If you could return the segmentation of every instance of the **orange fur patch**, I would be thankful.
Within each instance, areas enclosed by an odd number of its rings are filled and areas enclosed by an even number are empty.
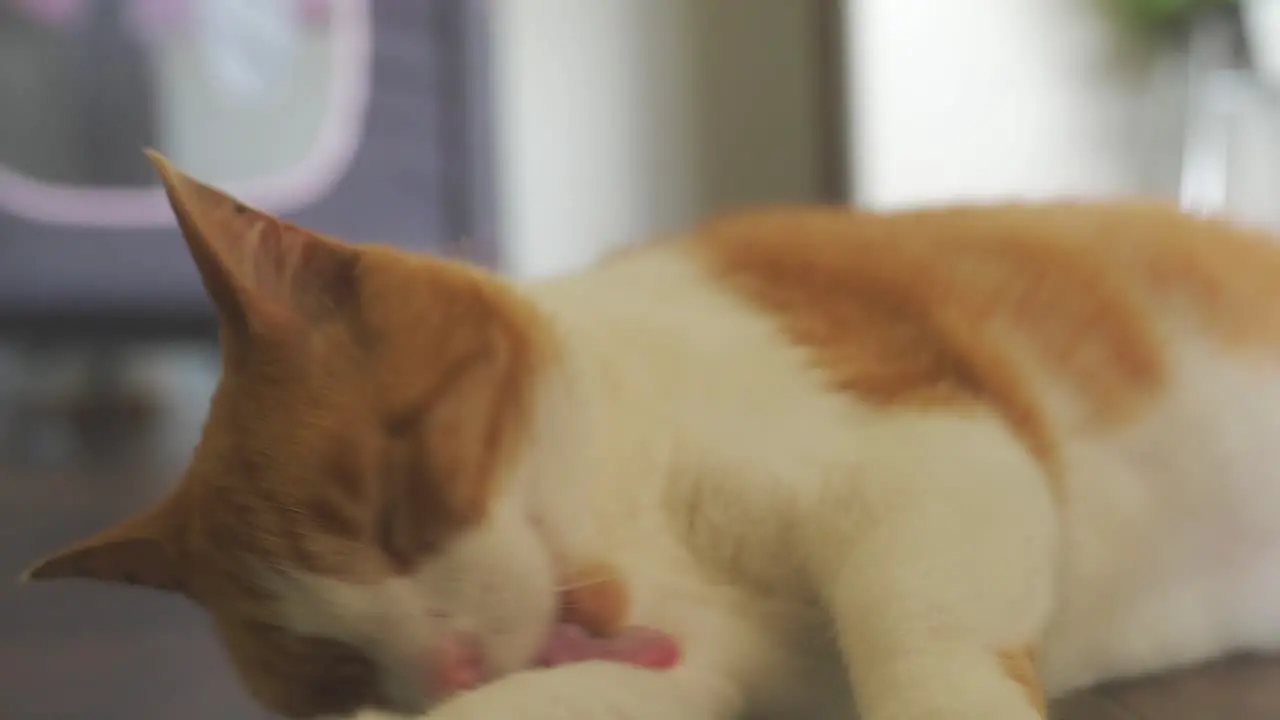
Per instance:
[[[1035,658],[1035,651],[1030,648],[1022,648],[1003,651],[996,655],[1008,678],[1023,688],[1029,701],[1041,716],[1047,718],[1047,705],[1045,695],[1039,679]]]
[[[1136,418],[1168,382],[1167,345],[1171,324],[1196,321],[1202,334],[1245,346],[1280,350],[1280,252],[1250,231],[1188,217],[1159,205],[1066,205],[954,209],[877,216],[840,209],[800,208],[748,213],[709,224],[692,246],[720,280],[776,317],[794,341],[810,350],[835,387],[877,406],[982,405],[997,408],[1051,470],[1058,462],[1053,422],[1042,391],[1046,380],[1071,400],[1086,427],[1106,427]]]

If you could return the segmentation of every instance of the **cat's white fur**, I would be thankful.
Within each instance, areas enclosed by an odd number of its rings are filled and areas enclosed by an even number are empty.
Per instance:
[[[1154,671],[1247,647],[1271,647],[1280,636],[1280,519],[1280,373],[1216,351],[1171,321],[1175,370],[1168,394],[1144,418],[1105,435],[1076,433],[1070,397],[1059,397],[1053,417],[1064,450],[1065,488],[1060,503],[1036,460],[996,416],[972,411],[876,409],[830,391],[804,351],[785,340],[774,320],[715,283],[677,245],[527,289],[564,341],[564,363],[543,388],[537,428],[508,481],[509,491],[487,525],[418,569],[418,586],[327,587],[299,577],[281,587],[285,617],[302,628],[360,642],[388,659],[388,678],[407,683],[390,648],[429,642],[444,622],[478,630],[492,656],[514,664],[549,620],[552,558],[606,558],[619,566],[634,596],[633,621],[674,631],[684,643],[685,662],[665,673],[600,662],[516,673],[435,707],[434,720],[684,720],[747,717],[850,717],[855,687],[864,720],[1032,720],[1040,715],[998,657],[1005,650],[1037,646],[1045,689],[1052,696],[1107,678]],[[455,572],[463,552],[468,572]]]

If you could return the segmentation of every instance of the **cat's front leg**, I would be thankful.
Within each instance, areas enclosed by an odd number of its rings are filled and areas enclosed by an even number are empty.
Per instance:
[[[828,574],[828,600],[863,720],[1041,720],[1047,717],[1045,696],[1036,665],[1037,645],[1051,611],[1054,590],[1058,516],[1052,486],[1035,461],[993,429],[990,437],[969,427],[964,433],[941,433],[928,444],[911,449],[886,445],[868,457],[864,470],[891,478],[893,485],[877,508],[840,539],[845,546],[833,555]]]
[[[678,667],[672,670],[651,670],[613,662],[592,661],[550,668],[521,672],[446,701],[426,716],[426,720],[643,720],[732,720],[742,709],[742,696],[727,683],[698,672],[696,668]]]

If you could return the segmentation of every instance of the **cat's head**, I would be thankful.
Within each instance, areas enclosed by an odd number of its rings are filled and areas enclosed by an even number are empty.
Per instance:
[[[528,666],[555,617],[557,576],[550,552],[517,499],[521,463],[540,379],[555,354],[555,342],[535,311],[502,282],[478,270],[381,248],[343,244],[273,218],[181,173],[152,154],[189,249],[220,318],[223,370],[200,442],[180,486],[142,515],[39,562],[29,573],[31,580],[74,577],[135,584],[181,593],[207,608],[244,682],[265,706],[290,717],[335,715],[370,706],[416,712],[476,671],[498,675]]]

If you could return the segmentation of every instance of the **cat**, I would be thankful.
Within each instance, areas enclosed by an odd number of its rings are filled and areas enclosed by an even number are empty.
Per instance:
[[[31,580],[82,577],[178,592],[206,607],[246,687],[267,708],[290,717],[388,713],[444,720],[726,720],[739,717],[861,717],[865,720],[1030,720],[1047,717],[1048,700],[1101,681],[1147,674],[1239,651],[1280,647],[1280,253],[1267,234],[1144,201],[941,207],[879,214],[838,207],[772,207],[736,212],[555,279],[519,283],[465,264],[336,240],[271,217],[151,156],[221,325],[223,372],[185,478],[150,510],[35,564]],[[605,639],[644,627],[670,642],[653,663],[580,659],[536,667],[566,621]]]

